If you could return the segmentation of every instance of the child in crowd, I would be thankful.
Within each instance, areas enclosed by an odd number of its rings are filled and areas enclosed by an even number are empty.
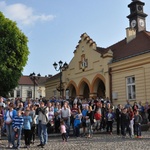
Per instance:
[[[17,114],[13,120],[12,124],[13,132],[12,131],[13,137],[16,137],[17,139],[17,147],[15,144],[15,138],[13,138],[13,143],[12,141],[13,145],[13,148],[15,148],[19,149],[21,144],[20,141],[21,143],[21,136],[23,124],[24,120],[22,116],[22,112],[23,111],[19,110],[18,109]]]
[[[111,135],[112,133],[112,127],[114,119],[114,113],[113,113],[111,108],[109,108],[107,115],[106,113],[107,126],[107,133],[108,131]]]
[[[135,130],[137,137],[137,138],[141,138],[141,124],[143,119],[142,119],[141,115],[140,115],[138,110],[135,111],[134,122],[135,126]]]
[[[26,110],[25,113],[23,127],[24,125],[24,136],[25,144],[25,148],[29,148],[30,147],[31,137],[32,136],[31,131],[31,125],[32,119],[30,115],[29,117],[29,110]]]
[[[66,142],[67,142],[66,128],[65,122],[62,120],[60,123],[60,129],[63,141]]]
[[[94,118],[96,121],[94,125],[95,127],[94,131],[97,130],[98,131],[100,127],[101,116],[102,116],[99,111],[99,109],[96,109],[96,111],[94,115]]]

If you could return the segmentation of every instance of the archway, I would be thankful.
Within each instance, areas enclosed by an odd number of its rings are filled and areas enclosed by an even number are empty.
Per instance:
[[[75,87],[71,84],[69,87],[69,96],[74,99],[76,96],[76,92]]]
[[[103,77],[101,75],[97,75],[93,80],[92,85],[92,93],[93,93],[97,94],[95,96],[103,98],[107,95],[105,94],[106,92],[104,81],[105,81]]]
[[[99,80],[98,82],[97,93],[97,97],[101,97],[104,98],[105,96],[105,86],[102,80]]]
[[[83,81],[80,85],[79,88],[80,93],[79,91],[79,93],[81,97],[86,98],[86,99],[89,98],[90,91],[89,87],[87,83]]]
[[[69,92],[68,93],[69,95],[68,96],[73,99],[77,96],[77,87],[74,81],[72,81],[68,84],[67,89]]]
[[[85,82],[83,93],[83,97],[85,98],[89,98],[90,91],[88,86]]]

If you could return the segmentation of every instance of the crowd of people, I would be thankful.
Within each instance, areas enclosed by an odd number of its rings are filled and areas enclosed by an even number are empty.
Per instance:
[[[124,106],[120,104],[114,106],[108,98],[106,99],[99,98],[85,99],[76,98],[72,100],[66,100],[61,98],[57,99],[53,97],[49,100],[45,100],[42,96],[38,99],[32,100],[31,98],[27,98],[25,102],[22,101],[21,98],[17,98],[14,100],[4,100],[2,96],[0,96],[0,139],[6,129],[6,133],[8,142],[8,147],[11,148],[20,149],[21,141],[23,136],[25,148],[29,148],[35,141],[37,135],[40,142],[37,146],[43,148],[47,144],[48,140],[48,134],[55,133],[61,133],[62,138],[63,142],[67,142],[70,134],[70,128],[73,128],[73,137],[82,137],[91,138],[95,132],[99,132],[104,131],[110,134],[114,133],[113,128],[114,121],[116,123],[117,129],[115,134],[122,135],[122,138],[125,138],[128,131],[130,138],[136,137],[141,139],[141,124],[150,122],[150,105],[146,101],[144,105],[140,102],[135,102],[131,105],[129,100]],[[82,135],[80,130],[82,129]]]

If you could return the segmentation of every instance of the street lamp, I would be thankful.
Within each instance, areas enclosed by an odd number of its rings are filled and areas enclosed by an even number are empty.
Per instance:
[[[33,81],[34,85],[34,101],[35,99],[35,85],[38,84],[37,82],[39,79],[41,75],[40,74],[40,73],[36,75],[34,72],[33,73],[29,73],[31,74],[29,75],[31,80]]]
[[[62,88],[62,71],[68,68],[68,64],[66,62],[63,64],[63,62],[61,60],[58,62],[58,64],[55,61],[53,65],[56,71],[60,71],[60,89],[56,89],[60,91],[60,96],[62,96],[62,93],[61,93],[62,92],[63,88]],[[58,69],[57,69],[57,66],[58,66]],[[59,66],[58,65],[59,65]]]

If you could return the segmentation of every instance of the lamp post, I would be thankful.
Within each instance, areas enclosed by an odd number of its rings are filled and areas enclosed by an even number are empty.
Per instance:
[[[55,61],[53,65],[56,71],[60,71],[60,89],[59,90],[60,91],[60,96],[62,96],[62,90],[64,89],[62,88],[62,71],[68,68],[68,64],[65,62],[64,64],[61,60],[59,61],[58,64]],[[58,66],[58,69],[57,69],[57,66]],[[59,65],[59,66],[58,65]]]
[[[35,99],[35,85],[38,84],[37,82],[39,79],[41,75],[40,74],[40,73],[36,75],[34,72],[33,73],[29,73],[31,74],[29,75],[31,80],[33,81],[34,85],[34,101]]]

